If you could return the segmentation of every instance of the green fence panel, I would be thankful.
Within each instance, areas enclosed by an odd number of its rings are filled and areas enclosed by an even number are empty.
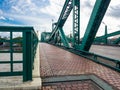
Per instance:
[[[0,76],[21,76],[22,74],[23,78],[23,81],[28,81],[32,80],[32,72],[34,60],[36,52],[38,41],[38,37],[33,28],[34,27],[24,27],[8,26],[0,26],[0,54],[1,56],[5,54],[10,56],[9,57],[9,60],[4,60],[4,57],[8,57],[8,56],[1,57],[0,59],[0,63],[1,67],[0,69],[2,69],[2,66],[8,66],[5,68],[9,68],[9,70],[5,71],[0,71]],[[22,70],[15,70],[15,65],[19,65],[18,64],[22,65]],[[21,60],[15,60],[16,54],[20,53],[21,55]],[[17,34],[21,33],[21,37],[17,38],[14,38],[14,33],[19,33]],[[8,38],[3,38],[2,35],[7,34],[5,33],[9,33]],[[4,46],[4,43],[9,43],[9,45],[8,46]],[[21,46],[16,46],[17,44]],[[9,50],[6,50],[7,49]]]

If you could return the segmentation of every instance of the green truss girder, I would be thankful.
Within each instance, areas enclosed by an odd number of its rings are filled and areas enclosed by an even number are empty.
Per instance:
[[[120,42],[120,37],[116,40],[115,40],[113,44],[119,44]]]
[[[69,44],[67,39],[62,28],[57,28],[59,29],[59,33],[63,44],[65,47],[69,47]]]
[[[64,25],[67,19],[70,14],[70,13],[73,8],[73,17],[74,15],[73,20],[74,20],[73,25],[73,34],[74,38],[73,41],[73,45],[79,44],[79,37],[80,33],[79,35],[79,30],[80,24],[79,26],[80,22],[80,1],[78,0],[66,0],[63,8],[57,23],[55,24],[54,25],[52,33],[50,37],[49,42],[53,42],[51,43],[55,42],[53,43],[56,44],[60,42],[58,38],[57,40],[58,37],[56,37],[57,33],[56,33],[58,30],[60,35],[61,41],[65,47],[66,46],[69,47],[69,44],[65,35],[62,28]]]
[[[75,46],[80,44],[80,1],[78,0],[73,0],[73,42],[72,40],[73,44],[72,42],[74,48],[75,48],[77,47]]]
[[[42,32],[41,35],[41,42],[47,42],[49,38],[49,37],[51,34],[51,32]]]
[[[95,41],[98,40],[106,38],[105,37],[109,38],[107,37],[117,36],[115,35],[120,35],[120,30],[115,32],[105,35],[107,36],[104,35],[96,38],[95,37]]]
[[[85,51],[89,51],[90,48],[93,42],[99,27],[103,18],[108,7],[111,0],[96,0],[96,2],[93,10],[89,21],[88,25],[86,29],[86,31],[83,38],[82,43],[80,47],[80,49]]]
[[[70,14],[71,11],[73,7],[72,4],[72,0],[66,0],[61,13],[55,27],[54,27],[51,35],[49,39],[50,42],[52,40],[54,36],[56,31],[57,31],[59,27],[63,27],[67,19]]]

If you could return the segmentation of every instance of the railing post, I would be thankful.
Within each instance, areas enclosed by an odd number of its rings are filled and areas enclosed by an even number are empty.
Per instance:
[[[23,66],[23,73],[24,71],[23,76],[23,81],[31,81],[32,79],[32,64],[33,60],[32,49],[32,33],[30,32],[24,32],[23,35],[24,46],[23,47],[24,50],[23,55],[23,61],[24,59],[23,63],[24,61]]]
[[[116,65],[116,67],[120,69],[120,62],[117,62]]]
[[[97,55],[93,54],[93,59],[97,62],[99,62],[97,58]]]

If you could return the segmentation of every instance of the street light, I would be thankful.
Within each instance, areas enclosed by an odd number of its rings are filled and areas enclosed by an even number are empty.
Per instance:
[[[102,22],[105,26],[105,44],[107,44],[108,43],[107,38],[107,27],[106,23]]]

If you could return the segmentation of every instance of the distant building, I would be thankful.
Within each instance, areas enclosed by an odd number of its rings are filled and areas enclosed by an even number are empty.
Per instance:
[[[3,46],[9,47],[10,45],[10,43],[8,42],[3,42]]]

